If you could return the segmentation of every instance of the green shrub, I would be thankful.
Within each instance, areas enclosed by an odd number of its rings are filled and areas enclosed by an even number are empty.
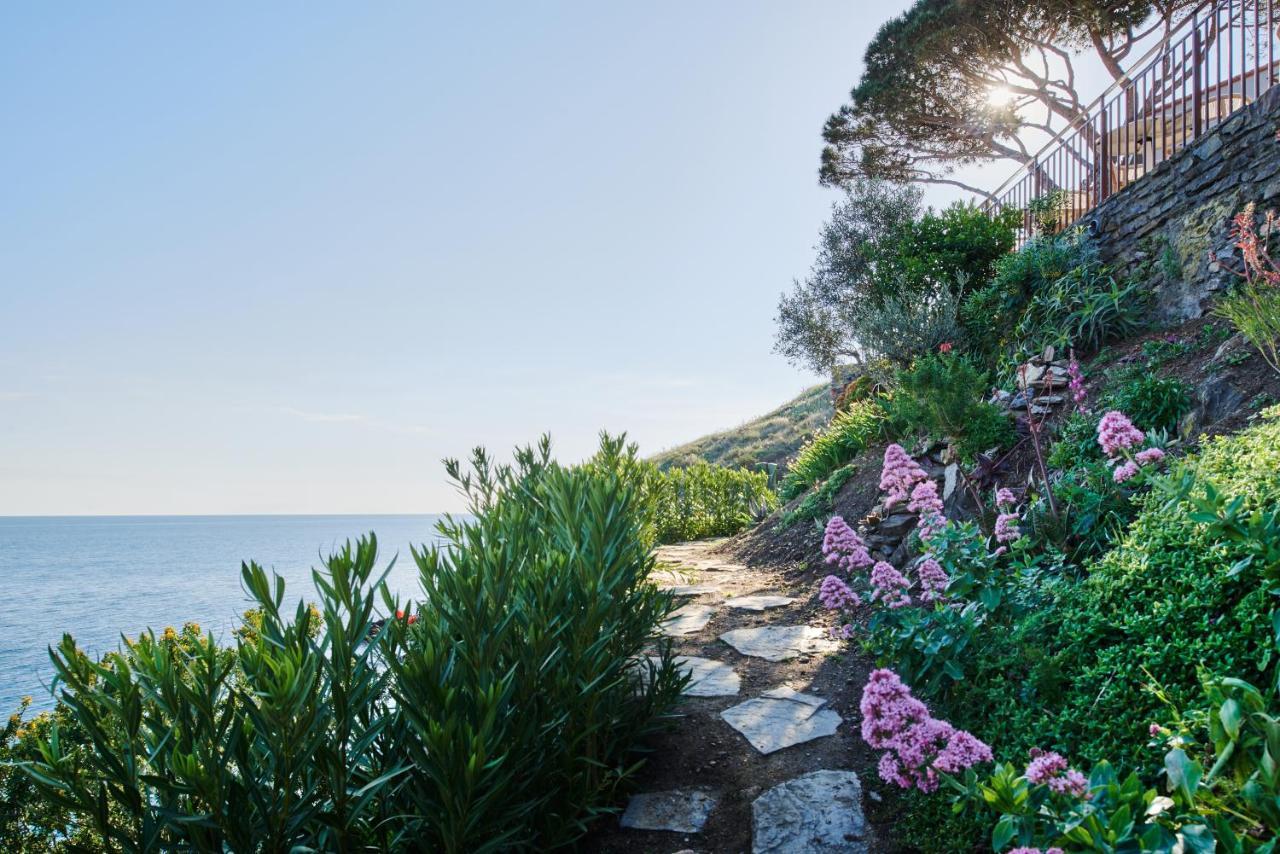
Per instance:
[[[1122,410],[1136,425],[1145,430],[1169,432],[1175,430],[1182,417],[1192,406],[1190,389],[1185,383],[1175,378],[1163,378],[1147,372],[1143,372],[1121,384],[1106,396],[1107,408]]]
[[[1012,346],[1014,329],[1033,295],[1044,291],[1072,270],[1087,264],[1096,263],[1096,249],[1083,233],[1077,230],[1054,236],[1035,236],[1016,252],[1006,254],[997,261],[994,276],[988,283],[971,291],[962,304],[959,315],[970,351],[979,354],[992,361]]]
[[[900,277],[903,292],[911,295],[936,294],[945,289],[952,289],[962,299],[968,286],[988,281],[994,274],[997,263],[1014,248],[1017,228],[1021,219],[1018,211],[1007,208],[994,217],[977,206],[958,202],[938,212],[930,211],[902,227],[888,265]]]
[[[1161,757],[1146,748],[1151,723],[1170,724],[1177,710],[1193,710],[1200,701],[1203,673],[1226,674],[1257,684],[1276,684],[1277,660],[1272,618],[1280,570],[1280,409],[1272,409],[1253,427],[1237,436],[1213,438],[1199,453],[1154,482],[1156,490],[1136,500],[1137,517],[1120,531],[1112,547],[1088,564],[1085,577],[1035,572],[1031,564],[1018,569],[1010,595],[1019,600],[1009,619],[988,621],[955,663],[967,677],[949,684],[946,694],[933,698],[939,715],[990,743],[1000,759],[1021,766],[1031,748],[1058,750],[1080,768],[1106,759],[1118,767],[1136,769],[1145,785],[1156,782]],[[952,818],[942,799],[912,796],[907,839],[927,850],[950,850],[989,843],[991,824],[971,810]],[[931,831],[945,821],[952,836],[943,843]],[[1027,539],[1014,544],[1014,553],[1027,550]]]
[[[674,467],[657,474],[649,497],[654,502],[653,519],[655,536],[658,542],[667,543],[731,535],[746,529],[778,506],[778,497],[769,487],[769,472],[729,468],[699,462],[686,468]]]
[[[887,407],[894,432],[900,434],[921,434],[936,440],[954,440],[962,457],[968,459],[992,447],[1006,447],[1012,444],[1014,429],[1002,409],[982,400],[988,389],[988,375],[979,369],[967,358],[948,353],[919,357],[909,369],[899,371],[896,376],[896,387]]]
[[[796,457],[790,464],[781,488],[781,495],[784,500],[791,500],[812,486],[828,478],[833,472],[849,463],[873,441],[882,435],[884,416],[882,398],[873,398],[853,403],[847,411],[837,413],[829,426],[801,448]]]
[[[452,461],[448,468],[470,499],[474,521],[447,520],[438,527],[448,544],[415,551],[426,603],[418,608],[392,600],[375,568],[377,545],[372,535],[333,554],[314,575],[319,609],[286,607],[284,582],[251,563],[241,569],[244,583],[259,613],[229,651],[208,635],[176,643],[150,632],[94,663],[68,637],[52,652],[62,699],[52,721],[35,739],[40,758],[23,767],[46,801],[67,810],[67,833],[90,850],[423,850],[454,852],[541,850],[573,843],[636,770],[638,742],[662,723],[685,683],[657,626],[674,604],[646,580],[654,564],[643,517],[634,453],[608,438],[591,464],[567,468],[550,461],[549,445],[518,451],[514,467],[496,466],[479,450],[468,476]]]

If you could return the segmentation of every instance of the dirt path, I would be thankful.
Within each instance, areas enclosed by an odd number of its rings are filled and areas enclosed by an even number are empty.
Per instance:
[[[722,540],[664,547],[659,550],[659,584],[675,589],[685,603],[666,628],[695,677],[678,711],[684,716],[674,731],[654,741],[654,753],[640,774],[638,790],[620,819],[611,819],[585,842],[583,850],[605,852],[742,852],[788,854],[898,850],[878,820],[881,784],[875,775],[875,759],[857,735],[859,694],[869,668],[852,647],[832,641],[826,631],[830,621],[815,601],[817,578],[803,569],[739,563],[715,552]]]

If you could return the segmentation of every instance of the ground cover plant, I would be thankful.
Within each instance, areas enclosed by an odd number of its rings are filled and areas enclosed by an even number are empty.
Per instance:
[[[549,443],[519,451],[513,466],[496,465],[479,450],[470,471],[450,462],[449,470],[469,498],[474,518],[441,523],[445,544],[413,551],[423,589],[423,602],[395,601],[380,583],[376,539],[371,536],[334,552],[314,574],[318,607],[289,606],[283,582],[250,562],[241,572],[258,610],[229,648],[196,631],[177,636],[148,632],[97,662],[80,652],[69,634],[53,652],[60,705],[35,721],[11,720],[4,731],[6,755],[21,764],[6,769],[5,791],[23,794],[25,810],[4,812],[7,850],[45,850],[74,842],[90,850],[429,850],[459,852],[543,850],[571,844],[616,797],[638,766],[642,739],[663,724],[684,683],[657,628],[674,603],[646,580],[653,565],[640,463],[621,439],[604,438],[599,454],[583,466],[564,467],[551,460]]]
[[[908,494],[923,519],[919,558],[906,568],[872,563],[855,534],[833,520],[824,548],[828,563],[842,570],[823,582],[822,600],[835,609],[871,607],[866,643],[878,660],[947,719],[949,728],[973,734],[1002,764],[968,763],[957,773],[943,742],[913,755],[913,774],[886,771],[885,780],[918,791],[908,799],[906,830],[926,850],[939,850],[939,827],[946,827],[952,844],[1048,849],[1169,851],[1179,835],[1209,850],[1266,850],[1280,828],[1272,799],[1278,778],[1267,751],[1280,745],[1277,727],[1275,591],[1280,583],[1280,409],[1239,435],[1217,438],[1165,474],[1165,455],[1135,423],[1116,410],[1093,418],[1101,468],[1131,494],[1137,513],[1113,543],[1088,555],[1077,576],[1048,561],[1029,514],[1010,491],[993,497],[997,520],[989,540],[971,525],[942,521],[923,472],[887,455],[884,484],[896,494]],[[932,794],[938,782],[940,778],[954,798]]]

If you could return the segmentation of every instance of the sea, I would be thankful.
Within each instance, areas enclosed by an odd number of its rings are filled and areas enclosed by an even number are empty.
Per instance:
[[[435,526],[441,517],[432,515],[257,515],[233,516],[0,517],[0,721],[9,716],[25,694],[33,697],[32,709],[49,709],[55,704],[49,689],[53,671],[47,650],[69,632],[81,648],[96,656],[119,647],[122,635],[134,637],[149,627],[157,632],[193,621],[228,645],[242,613],[253,604],[241,586],[240,562],[252,560],[286,579],[286,602],[317,599],[310,570],[345,541],[373,531],[378,538],[380,571],[395,557],[387,584],[403,598],[422,598],[410,547],[439,541]]]

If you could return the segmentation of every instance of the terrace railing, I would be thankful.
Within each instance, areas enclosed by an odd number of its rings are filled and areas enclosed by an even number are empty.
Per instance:
[[[1280,53],[1276,35],[1280,0],[1206,0],[1178,25],[1166,46],[1095,99],[1082,117],[1058,133],[1036,156],[1000,187],[983,207],[990,212],[1011,208],[1024,212],[1019,243],[1040,230],[1056,230],[1077,222],[1108,197],[1132,183],[1218,125],[1280,80]]]

